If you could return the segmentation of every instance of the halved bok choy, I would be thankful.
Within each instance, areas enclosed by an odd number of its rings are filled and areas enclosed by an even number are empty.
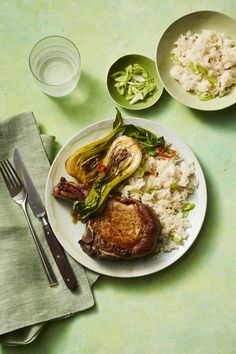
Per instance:
[[[106,155],[100,163],[102,167],[100,172],[94,182],[85,202],[81,202],[79,201],[74,203],[73,208],[74,212],[78,215],[78,220],[84,222],[93,214],[102,210],[112,189],[125,179],[134,173],[141,163],[142,157],[142,151],[136,140],[130,137],[124,135],[117,138],[110,147]]]
[[[113,124],[113,130],[108,135],[103,138],[82,147],[78,149],[71,155],[70,155],[65,164],[66,170],[68,174],[77,179],[80,183],[89,184],[93,183],[97,176],[99,171],[98,172],[97,166],[98,162],[102,160],[111,144],[116,138],[122,130],[123,124],[121,113],[117,110],[116,118]]]
[[[99,173],[103,171],[103,167],[100,163],[106,154],[113,141],[122,135],[128,136],[134,138],[139,144],[142,152],[150,156],[155,156],[157,148],[165,145],[165,141],[163,137],[159,137],[153,133],[143,128],[130,124],[127,125],[123,124],[123,120],[121,114],[117,108],[117,112],[115,120],[113,124],[113,130],[108,135],[101,139],[93,142],[78,149],[70,155],[65,164],[66,170],[68,174],[75,178],[78,182],[89,185],[92,185]]]

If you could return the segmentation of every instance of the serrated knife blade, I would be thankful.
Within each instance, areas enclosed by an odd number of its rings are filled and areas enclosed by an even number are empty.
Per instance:
[[[58,241],[52,230],[47,218],[46,210],[44,206],[40,196],[33,182],[23,161],[19,151],[16,147],[13,153],[13,160],[14,166],[20,177],[27,191],[28,195],[28,202],[32,210],[34,215],[42,222],[43,228],[47,242],[54,259],[67,287],[72,290],[76,288],[77,284],[74,274],[66,257],[64,250]]]

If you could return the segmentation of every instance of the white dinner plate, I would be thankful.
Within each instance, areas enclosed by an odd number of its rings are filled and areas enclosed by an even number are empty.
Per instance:
[[[198,187],[195,192],[191,197],[191,201],[196,205],[189,215],[189,219],[191,223],[192,227],[188,229],[189,235],[183,246],[166,254],[162,252],[156,255],[147,256],[139,259],[127,261],[120,261],[100,260],[89,256],[83,251],[78,243],[85,229],[85,225],[80,222],[73,224],[71,214],[72,204],[67,201],[53,197],[52,194],[53,187],[57,184],[62,176],[70,180],[74,179],[66,173],[65,166],[65,161],[76,149],[101,138],[111,131],[114,119],[105,120],[91,125],[75,134],[61,149],[57,155],[51,167],[47,178],[45,195],[46,207],[50,224],[58,240],[67,252],[82,265],[96,272],[110,276],[124,278],[142,276],[162,270],[176,261],[188,250],[198,235],[204,220],[207,202],[207,195],[205,179],[200,165],[196,157],[187,145],[179,138],[169,130],[151,121],[138,118],[126,118],[123,123],[137,125],[145,128],[161,136],[163,135],[166,141],[172,144],[173,149],[176,149],[185,160],[189,162],[194,162],[195,166],[195,172],[198,183]]]

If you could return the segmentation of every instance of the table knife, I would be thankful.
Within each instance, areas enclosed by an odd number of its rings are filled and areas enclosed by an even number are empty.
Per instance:
[[[43,228],[48,245],[57,265],[60,272],[67,287],[71,290],[76,289],[77,285],[75,277],[71,267],[66,257],[64,250],[58,241],[48,221],[47,217],[46,210],[43,204],[40,196],[32,180],[22,159],[19,150],[15,147],[13,154],[13,160],[14,166],[18,173],[28,193],[28,202],[32,210],[34,215],[42,222]]]

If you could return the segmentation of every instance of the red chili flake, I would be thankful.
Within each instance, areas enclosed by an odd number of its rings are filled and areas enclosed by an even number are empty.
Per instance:
[[[96,167],[98,172],[100,173],[105,171],[106,170],[106,166],[100,161],[101,162],[98,162]]]
[[[167,147],[161,147],[157,149],[157,155],[161,156],[165,158],[171,158],[175,156],[176,156],[177,152],[176,150],[173,150]]]

